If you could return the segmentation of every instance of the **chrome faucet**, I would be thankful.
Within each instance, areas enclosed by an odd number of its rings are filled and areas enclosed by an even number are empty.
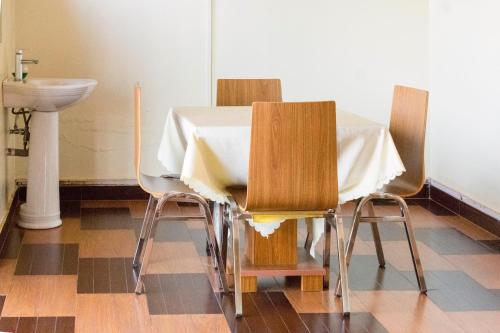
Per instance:
[[[20,49],[16,52],[15,63],[15,76],[14,80],[17,81],[23,81],[23,65],[26,64],[38,64],[38,60],[33,60],[23,59],[23,51],[24,50]]]

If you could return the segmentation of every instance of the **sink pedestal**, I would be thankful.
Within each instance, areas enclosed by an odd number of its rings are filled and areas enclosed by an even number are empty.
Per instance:
[[[21,219],[18,223],[19,226],[30,229],[46,229],[60,226],[62,223],[60,216],[59,185],[59,145],[58,112],[49,112],[33,111],[31,121],[31,129],[28,166],[27,202],[21,206],[20,213]]]

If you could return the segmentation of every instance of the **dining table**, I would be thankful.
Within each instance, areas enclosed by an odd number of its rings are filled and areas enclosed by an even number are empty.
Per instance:
[[[247,184],[252,116],[252,106],[218,107],[193,107],[182,106],[169,108],[157,155],[158,159],[168,174],[178,175],[185,184],[207,199],[220,204],[226,203],[229,194],[226,188],[230,186],[243,186]],[[380,190],[393,179],[406,171],[387,126],[350,112],[337,109],[337,161],[339,200],[340,204],[357,199]],[[315,246],[320,239],[324,229],[324,219],[316,218],[312,221],[312,246],[309,254],[297,243],[297,220],[279,220],[259,223],[249,219],[245,225],[245,258],[242,265],[242,285],[244,291],[257,291],[257,276],[274,276],[278,275],[302,277],[302,290],[322,290],[321,282],[324,271],[322,265],[315,260]]]

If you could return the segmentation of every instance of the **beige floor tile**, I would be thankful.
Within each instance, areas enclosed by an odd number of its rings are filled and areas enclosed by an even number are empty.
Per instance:
[[[133,294],[77,294],[76,319],[76,332],[131,332],[152,332],[151,321],[147,308],[146,295],[137,296]]]
[[[500,332],[500,311],[485,311],[483,312],[470,311],[466,312],[451,312],[446,314],[450,317],[452,321],[456,322],[465,332],[470,333],[495,333]]]
[[[450,226],[456,229],[466,235],[475,240],[495,240],[499,238],[489,232],[473,223],[462,217],[458,216],[445,216],[445,220],[448,224]]]
[[[199,314],[195,315],[155,315],[151,317],[153,332],[163,333],[164,332],[215,332],[230,332],[230,331],[223,314]]]
[[[185,221],[186,226],[190,229],[205,229],[205,221],[202,219],[189,219]]]
[[[295,310],[299,313],[338,313],[342,312],[342,299],[336,296],[333,289],[328,291],[320,292],[302,292],[300,290],[294,290],[286,289],[285,294]],[[351,312],[364,312],[364,306],[354,294],[350,294]]]
[[[12,281],[14,277],[13,275],[15,270],[17,260],[15,259],[4,259],[0,260],[0,295],[6,295],[10,291],[12,283]]]
[[[458,270],[462,270],[476,281],[488,289],[500,289],[500,254],[484,254],[482,255],[452,255],[444,256],[444,258],[453,264]]]
[[[388,262],[398,270],[403,271],[413,271],[414,269],[412,261],[410,249],[407,241],[383,241],[382,245],[384,252],[384,256],[387,262]],[[417,246],[424,270],[432,270],[449,271],[456,270],[456,268],[440,255],[422,242],[417,241]],[[370,245],[374,248],[373,241]],[[376,253],[374,249],[372,253]]]
[[[158,273],[201,273],[205,272],[205,268],[201,261],[194,245],[192,242],[159,242],[154,244],[147,270],[147,273],[151,274]]]
[[[6,299],[2,313],[2,316],[8,316],[12,317],[23,316],[75,316],[77,276],[62,276],[14,276],[11,287]]]
[[[372,291],[368,292],[353,292],[363,304],[367,311],[371,312],[389,332],[400,333],[414,332],[423,333],[463,332],[456,323],[452,320],[442,311],[427,297],[417,292],[387,291]]]
[[[81,230],[81,238],[79,242],[79,257],[132,257],[135,251],[136,241],[134,230]]]
[[[128,202],[128,206],[130,211],[131,217],[135,219],[140,219],[144,218],[144,217],[148,202],[143,200],[141,201],[130,201]]]
[[[35,244],[58,243],[77,243],[81,237],[80,222],[80,218],[63,218],[63,225],[57,228],[52,229],[40,230],[26,230],[22,242],[25,244]]]

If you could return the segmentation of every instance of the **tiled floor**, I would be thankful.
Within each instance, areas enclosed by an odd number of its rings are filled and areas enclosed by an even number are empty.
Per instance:
[[[19,332],[281,332],[500,332],[500,240],[431,200],[412,200],[410,206],[429,290],[427,296],[419,294],[403,227],[393,224],[380,226],[387,263],[385,269],[379,269],[369,226],[361,226],[349,272],[351,292],[352,313],[350,319],[341,319],[341,302],[331,291],[303,293],[298,279],[266,278],[259,280],[259,293],[244,294],[245,318],[235,320],[233,299],[219,292],[205,247],[205,232],[201,220],[186,220],[162,221],[158,227],[157,236],[145,281],[148,293],[138,296],[133,292],[134,284],[131,262],[146,202],[140,201],[65,201],[62,205],[64,226],[56,229],[39,231],[14,228],[10,230],[6,245],[0,253],[0,331]],[[171,205],[173,215],[191,214],[197,208]],[[352,204],[346,204],[343,210],[346,229],[351,223]],[[396,207],[376,205],[378,213],[390,213]],[[299,247],[305,239],[305,227],[299,225]],[[332,282],[336,279],[336,257],[332,256]],[[320,257],[322,245],[321,241],[316,251]]]

